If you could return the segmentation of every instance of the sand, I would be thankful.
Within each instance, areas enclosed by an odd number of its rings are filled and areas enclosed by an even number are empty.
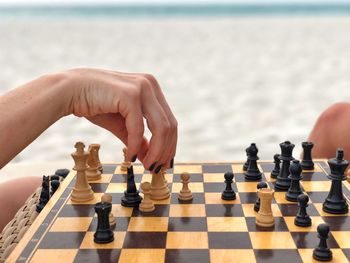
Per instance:
[[[179,135],[176,161],[231,160],[245,158],[245,148],[252,142],[257,142],[261,159],[271,159],[279,149],[278,143],[289,139],[297,145],[295,156],[299,155],[301,142],[306,139],[318,116],[324,109],[336,102],[350,100],[350,17],[256,17],[177,19],[53,19],[0,19],[1,40],[0,45],[0,94],[42,74],[77,67],[98,67],[124,71],[152,73],[158,79],[179,123]],[[70,156],[75,141],[82,140],[86,143],[101,143],[101,161],[122,161],[121,144],[111,133],[94,126],[84,119],[67,117],[54,124],[10,163],[22,163],[37,164],[38,174],[41,175],[40,163],[61,162],[69,166],[73,164]]]

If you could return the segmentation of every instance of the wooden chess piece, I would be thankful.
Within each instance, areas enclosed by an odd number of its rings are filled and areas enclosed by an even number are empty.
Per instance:
[[[164,181],[164,184],[167,185],[168,183],[165,177],[166,172],[166,168],[164,168],[162,167],[160,171],[160,173]]]
[[[188,185],[190,181],[190,174],[186,172],[185,172],[181,174],[181,181],[183,185],[183,186],[179,193],[178,198],[179,200],[184,201],[189,201],[193,199],[193,197],[191,191],[188,186]]]
[[[156,200],[162,200],[166,199],[170,197],[170,191],[167,185],[168,184],[165,184],[163,176],[159,173],[152,173],[151,188],[151,199]]]
[[[127,159],[127,147],[124,147],[123,150],[123,156],[124,160],[121,166],[121,171],[125,171],[126,172],[128,167],[132,166],[131,165],[131,162],[128,162]]]
[[[155,210],[155,207],[153,201],[152,201],[150,196],[151,190],[151,184],[148,182],[143,182],[141,185],[141,189],[144,195],[144,197],[139,206],[139,210],[142,212],[151,212]]]
[[[102,195],[101,199],[101,203],[112,203],[112,196],[110,194],[106,194],[106,193]],[[109,215],[109,221],[110,227],[114,227],[116,224],[116,220],[112,212],[110,212]]]
[[[260,208],[258,213],[256,217],[256,225],[263,227],[270,227],[274,226],[274,217],[273,217],[271,205],[272,205],[272,199],[274,195],[274,190],[273,190],[269,188],[262,188],[258,190],[258,195],[260,199]]]
[[[83,142],[78,142],[75,144],[76,152],[75,152],[70,155],[74,158],[75,165],[73,168],[73,170],[77,171],[76,176],[76,181],[75,186],[72,191],[71,198],[72,202],[83,202],[91,200],[94,198],[94,194],[89,184],[88,183],[86,175],[87,164],[87,160],[89,153],[83,150],[85,146]]]
[[[98,150],[100,146],[97,144],[91,144],[89,147],[89,154],[87,162],[88,166],[86,173],[88,181],[95,181],[101,179],[101,172],[99,169],[99,167]]]
[[[347,176],[347,182],[350,183],[350,169],[348,169],[346,174]]]

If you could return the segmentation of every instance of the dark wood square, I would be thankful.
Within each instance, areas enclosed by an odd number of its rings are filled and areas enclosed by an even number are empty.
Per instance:
[[[215,192],[215,193],[224,191],[226,186],[227,185],[223,182],[224,183],[219,183],[205,182],[204,185],[204,192],[208,193],[211,192]],[[236,193],[237,191],[237,186],[233,182],[232,187]]]
[[[206,218],[202,217],[170,217],[169,220],[168,227],[168,231],[177,231],[181,232],[188,231],[200,231],[204,232],[207,231],[207,222]]]
[[[297,246],[297,248],[316,248],[319,243],[318,233],[316,232],[291,232],[292,237],[294,241]],[[333,248],[339,248],[339,246],[334,238],[331,233],[329,233],[329,237],[327,241],[328,247]]]
[[[257,193],[253,192],[241,192],[237,193],[239,194],[241,204],[254,204],[256,202],[257,198]]]
[[[203,182],[203,174],[197,173],[191,173],[190,176],[190,182]],[[179,183],[180,181],[181,183],[181,174],[174,174],[173,177],[173,182]]]
[[[105,193],[108,187],[109,183],[89,183],[94,193]]]
[[[323,220],[329,225],[331,231],[350,231],[350,217],[348,216],[322,216]]]
[[[250,238],[248,232],[208,232],[209,246],[210,249],[252,249],[252,246]]]
[[[102,167],[103,171],[101,172],[104,174],[113,174],[115,171],[117,167],[117,165],[113,164],[103,164]]]
[[[303,179],[301,180],[306,181],[329,181],[325,173],[321,172],[302,172]]]
[[[273,262],[294,263],[301,263],[303,262],[297,250],[298,249],[278,249],[274,250],[270,249],[255,249],[254,252],[256,257],[257,263],[269,263]]]
[[[184,263],[189,262],[187,263],[194,262],[198,262],[203,263],[210,262],[209,250],[207,249],[167,249],[166,252],[165,258],[165,262],[170,263]]]
[[[223,174],[227,172],[232,172],[232,166],[228,164],[213,164],[211,165],[203,165],[202,168],[202,172],[205,173],[223,173]]]
[[[246,221],[249,233],[250,232],[275,232],[273,231],[282,232],[287,232],[289,231],[286,223],[283,217],[275,217],[275,225],[272,227],[260,227],[256,225],[256,218],[254,217],[246,217]]]
[[[45,249],[72,249],[79,248],[84,237],[86,233],[87,232],[48,232],[44,237],[40,243],[38,248]]]
[[[145,213],[140,212],[137,208],[134,208],[132,214],[133,217],[167,217],[169,214],[169,205],[159,204],[155,204],[155,209],[153,212]]]
[[[114,230],[112,231],[127,231],[130,219],[131,218],[125,217],[117,217],[116,220],[116,225],[110,229]],[[97,217],[94,217],[88,229],[88,231],[92,231],[95,232],[97,228],[97,221],[98,223]]]
[[[77,254],[75,258],[74,263],[99,262],[118,262],[121,250],[119,249],[80,249]]]
[[[59,214],[59,217],[91,217],[95,215],[94,205],[74,205],[66,204],[62,209]]]
[[[234,216],[236,217],[240,217],[244,216],[243,210],[241,205],[239,204],[207,204],[205,205],[206,209],[206,213],[207,217],[230,217]]]
[[[262,167],[263,172],[268,173],[266,172],[271,173],[275,166],[275,164],[273,163],[260,163],[261,169]]]
[[[123,248],[165,248],[166,246],[166,238],[167,232],[127,232],[125,238],[123,246]]]
[[[323,203],[325,200],[329,192],[328,191],[322,192],[318,192],[315,191],[311,192],[307,192],[307,194],[312,203]]]
[[[283,216],[296,216],[299,208],[298,207],[297,203],[293,204],[278,204],[278,205]],[[313,216],[320,216],[319,213],[316,208],[312,203],[309,203],[309,207],[308,205],[307,210],[308,215]]]
[[[263,172],[261,170],[262,174],[262,178],[259,180],[254,181],[250,180],[246,180],[245,177],[244,173],[236,173],[235,176],[235,181],[238,182],[254,182],[258,183],[261,182],[265,182],[267,181],[265,176]]]

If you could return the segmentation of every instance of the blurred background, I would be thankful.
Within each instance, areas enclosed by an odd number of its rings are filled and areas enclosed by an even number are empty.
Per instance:
[[[0,0],[0,95],[43,74],[78,67],[95,67],[132,72],[149,72],[157,78],[179,122],[179,137],[176,161],[233,160],[245,160],[245,148],[252,142],[257,142],[260,159],[271,159],[279,150],[279,143],[288,139],[296,144],[295,156],[299,156],[301,142],[306,140],[319,114],[326,108],[336,102],[350,100],[350,2],[346,1],[237,1],[201,1],[159,0],[155,2],[118,0],[112,1],[52,1],[48,0],[34,1]],[[51,127],[10,163],[35,163],[48,164],[55,161],[72,166],[71,154],[75,141],[82,140],[86,145],[93,143],[101,143],[101,161],[122,161],[122,144],[112,134],[93,125],[84,119],[69,116],[62,119]]]

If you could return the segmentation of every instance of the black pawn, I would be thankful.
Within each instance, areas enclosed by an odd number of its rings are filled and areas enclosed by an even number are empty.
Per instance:
[[[234,200],[236,199],[236,195],[233,189],[232,190],[232,185],[234,174],[231,172],[226,172],[224,175],[226,186],[225,190],[222,193],[221,198],[224,200]]]
[[[323,205],[323,211],[333,214],[346,214],[348,211],[348,205],[343,195],[342,188],[342,181],[346,179],[346,176],[343,174],[348,166],[349,162],[343,159],[344,155],[344,151],[342,149],[338,149],[336,158],[330,159],[328,162],[331,172],[331,174],[327,177],[332,180],[331,187],[330,191]]]
[[[40,213],[49,200],[50,196],[50,195],[49,176],[43,176],[42,187],[40,195],[38,204],[36,206],[36,210],[39,214]]]
[[[258,155],[258,148],[257,148],[255,143],[252,143],[248,149],[248,157],[249,163],[247,171],[245,173],[245,179],[248,180],[259,180],[262,178],[262,174],[259,169],[257,163],[258,158],[259,160],[257,153]]]
[[[302,178],[301,174],[302,170],[299,160],[293,160],[293,161],[290,167],[290,174],[288,178],[291,180],[291,183],[289,188],[287,192],[286,193],[286,200],[293,202],[297,202],[298,196],[303,193],[302,192],[300,184],[300,181]]]
[[[100,202],[95,205],[95,211],[97,214],[98,220],[97,229],[95,233],[94,234],[94,242],[96,243],[103,244],[112,242],[114,239],[114,234],[112,230],[110,229],[109,218],[109,212],[110,214],[112,208],[112,204],[110,203],[104,203]]]
[[[275,154],[274,156],[274,160],[275,166],[271,173],[271,178],[272,178],[276,179],[280,171],[280,162],[281,162],[279,158],[280,155],[279,154]]]
[[[292,153],[295,145],[293,144],[289,141],[284,141],[286,142],[280,143],[281,152],[281,156],[280,154],[279,158],[282,162],[281,168],[276,180],[275,189],[278,190],[282,191],[286,191],[289,189],[291,182],[289,178],[288,177],[290,173],[289,169],[290,167],[290,163],[294,158],[292,157]]]
[[[52,196],[56,191],[60,185],[60,181],[55,179],[53,180],[51,180],[51,189],[50,196]]]
[[[314,249],[313,254],[313,258],[320,261],[331,261],[332,259],[332,251],[328,248],[327,244],[327,240],[329,236],[329,232],[330,230],[328,225],[326,224],[319,224],[317,228],[318,236],[320,240],[319,245]]]
[[[66,178],[70,171],[69,169],[58,169],[57,171],[56,169],[55,175],[57,175],[63,178],[63,179]]]
[[[127,189],[128,190],[124,191],[124,195],[121,200],[121,205],[125,206],[126,207],[138,207],[142,199],[143,198],[139,195],[139,191],[137,190],[134,178],[134,175],[133,166],[130,166],[127,170]]]
[[[295,220],[294,219],[294,224],[301,227],[307,227],[311,226],[312,222],[312,221],[310,217],[307,213],[307,211],[306,209],[308,206],[309,197],[308,196],[304,194],[300,194],[297,199],[298,203],[298,207],[299,207]]]
[[[250,147],[246,148],[246,152],[247,160],[244,164],[243,167],[243,171],[247,171],[249,164],[249,155],[248,150],[249,152],[249,148]]]
[[[260,208],[260,199],[258,196],[254,205],[254,211],[258,212]],[[258,190],[263,188],[267,188],[268,186],[266,182],[260,182],[257,184],[257,188]]]
[[[313,170],[314,168],[314,163],[312,160],[312,156],[311,152],[314,145],[312,142],[302,142],[303,154],[303,156],[301,164],[303,170]]]

